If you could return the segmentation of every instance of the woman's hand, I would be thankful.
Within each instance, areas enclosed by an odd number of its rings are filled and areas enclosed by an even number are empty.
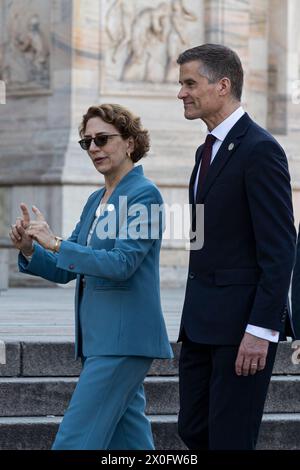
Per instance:
[[[56,244],[56,240],[55,236],[51,230],[44,217],[37,207],[33,206],[32,210],[36,216],[36,220],[34,221],[31,220],[26,231],[26,235],[37,241],[40,245],[44,247],[45,249],[54,250]]]
[[[26,205],[22,203],[20,206],[22,212],[23,218],[18,217],[15,224],[11,226],[11,229],[9,233],[11,240],[15,247],[19,250],[26,256],[31,256],[34,250],[32,237],[26,234],[26,230],[30,223],[30,217],[28,209]]]

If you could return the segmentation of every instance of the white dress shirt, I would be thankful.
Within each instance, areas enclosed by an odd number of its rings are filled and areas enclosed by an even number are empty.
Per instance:
[[[237,122],[244,114],[245,112],[241,106],[237,109],[216,127],[210,133],[217,138],[213,145],[212,150],[211,162],[212,162],[226,137],[228,133]],[[246,328],[246,332],[263,339],[273,342],[278,342],[279,338],[279,332],[264,328],[248,324]],[[194,198],[196,201],[196,196],[198,184],[201,162],[200,163],[195,180],[194,187]]]

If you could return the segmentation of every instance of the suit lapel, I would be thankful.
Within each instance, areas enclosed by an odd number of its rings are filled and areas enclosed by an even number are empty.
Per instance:
[[[195,159],[195,164],[193,169],[192,172],[189,184],[189,193],[190,215],[190,220],[193,233],[195,230],[196,212],[196,208],[194,194],[194,187],[197,174],[202,155],[204,144],[197,148]]]
[[[142,165],[138,165],[128,172],[119,182],[116,187],[107,201],[107,204],[112,204],[116,207],[118,207],[118,198],[123,192],[124,188],[132,178],[133,184],[137,184],[138,179],[144,174]],[[93,223],[96,210],[103,196],[105,189],[105,187],[99,191],[97,196],[91,205],[83,224],[78,241],[81,245],[86,245],[88,234],[92,224]],[[124,194],[126,196],[126,189]]]
[[[195,164],[190,178],[189,187],[189,203],[193,205],[195,203],[194,198],[194,189],[195,181],[197,173],[201,159],[203,147],[205,145],[202,145],[197,149],[195,159]]]
[[[95,213],[104,193],[105,189],[106,188],[101,188],[103,189],[100,189],[97,196],[90,206],[89,210],[85,219],[83,222],[83,224],[78,241],[81,245],[86,245],[89,231],[94,220]]]
[[[215,180],[220,173],[236,151],[241,141],[241,139],[246,132],[251,122],[251,120],[246,112],[233,127],[229,132],[226,137],[216,155],[210,167],[204,184],[202,188],[199,188],[197,203],[203,203],[204,198],[213,184]]]

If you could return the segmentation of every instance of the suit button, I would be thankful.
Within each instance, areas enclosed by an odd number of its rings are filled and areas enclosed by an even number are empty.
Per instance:
[[[69,267],[69,269],[73,270],[75,267],[75,265],[74,264],[70,264]]]
[[[86,287],[86,279],[82,278],[82,286],[83,288]]]
[[[194,279],[196,276],[196,274],[192,272],[190,272],[188,276],[190,280],[191,279]]]
[[[284,323],[286,319],[285,315],[284,317],[281,318],[281,322]]]

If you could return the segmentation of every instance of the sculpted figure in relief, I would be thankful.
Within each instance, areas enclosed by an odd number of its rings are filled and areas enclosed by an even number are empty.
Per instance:
[[[186,31],[186,22],[194,22],[197,20],[197,16],[186,8],[182,0],[173,0],[171,7],[172,9],[170,19],[171,25],[167,41],[167,53],[165,81],[170,82],[177,82],[178,72],[177,57],[184,48],[188,47],[189,43],[188,35]]]
[[[165,43],[167,37],[169,18],[169,5],[165,2],[160,4],[157,8],[146,8],[139,12],[131,25],[131,38],[129,44],[127,57],[123,67],[121,79],[126,81],[138,79],[142,81],[163,81],[163,65],[159,59],[163,55]]]
[[[106,16],[106,31],[112,45],[112,60],[115,64],[118,53],[122,50],[122,48],[127,46],[130,41],[131,33],[132,10],[129,3],[122,0],[114,0],[108,10]]]
[[[38,14],[32,14],[25,25],[21,19],[19,14],[15,13],[8,25],[8,29],[7,40],[4,46],[5,56],[4,60],[5,64],[3,72],[4,79],[12,86],[27,86],[31,87],[35,85],[42,85],[47,86],[49,79],[49,51],[46,45],[46,42],[40,28],[40,20]]]
[[[137,12],[133,11],[128,2],[121,0],[114,0],[108,10],[106,17],[106,31],[111,42],[112,54],[112,60],[115,64],[121,56],[121,52],[126,51],[125,58],[121,64],[120,80],[125,81],[168,82],[177,81],[177,72],[176,59],[182,48],[188,44],[187,35],[185,31],[187,21],[196,21],[197,17],[185,7],[183,0],[177,0],[165,1],[154,7],[147,7]]]

